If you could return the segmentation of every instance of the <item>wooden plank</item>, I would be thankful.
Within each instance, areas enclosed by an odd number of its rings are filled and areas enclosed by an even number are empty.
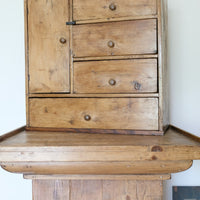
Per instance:
[[[77,25],[73,27],[73,36],[74,40],[73,45],[73,49],[74,57],[85,57],[90,56],[88,57],[97,56],[119,55],[144,54],[153,54],[157,53],[157,35],[156,31],[157,25],[156,19],[150,19],[148,20],[140,20],[132,21],[114,22],[97,24],[81,25]],[[126,32],[123,31],[126,30]]]
[[[148,200],[157,199],[162,200],[162,181],[158,180],[151,181],[145,180],[146,181],[138,180],[121,181],[119,180],[111,181],[107,180],[103,181],[99,180],[73,180],[69,181],[65,180],[33,180],[33,199],[36,200],[78,200],[78,199],[85,200],[95,199],[98,200],[108,200],[112,199],[119,200],[124,199],[128,200],[133,199],[141,200],[148,199]]]
[[[70,199],[73,200],[91,200],[89,199],[98,200],[102,200],[102,185],[101,181],[97,180],[89,180],[91,181],[85,180],[72,180],[71,182]]]
[[[48,163],[50,162],[20,162],[12,163],[14,162],[9,163],[3,162],[1,164],[2,168],[10,172],[14,173],[33,174],[35,175],[40,174],[46,175],[51,174],[65,174],[69,175],[71,174],[76,175],[74,174],[85,175],[115,175],[119,174],[121,175],[144,174],[164,174],[180,172],[185,170],[191,167],[193,161],[187,160],[182,161],[156,161],[150,162],[152,161],[122,162],[103,162],[105,161],[99,162],[54,162]]]
[[[45,180],[113,180],[147,180],[167,180],[171,179],[171,175],[169,174],[159,174],[155,175],[23,175],[24,179]]]
[[[30,94],[29,96],[30,98],[45,97],[43,98],[51,97],[49,98],[54,97],[58,97],[73,98],[71,97],[76,98],[86,97],[90,98],[92,97],[99,98],[103,98],[101,97],[108,98],[126,98],[133,97],[140,98],[138,97],[143,98],[148,98],[159,97],[159,94],[157,93],[149,93],[143,94],[137,93],[139,94]]]
[[[112,199],[117,200],[121,200],[122,198],[127,200],[134,199],[140,200],[144,200],[149,199],[147,200],[156,199],[162,200],[162,181],[103,181],[103,200],[108,200]]]
[[[167,13],[167,0],[159,0],[158,3],[158,53],[159,51],[158,58],[158,68],[159,88],[159,95],[160,93],[159,102],[159,130],[166,130],[169,125],[169,94],[168,77],[167,56],[167,38],[168,26],[167,22],[168,18]]]
[[[29,93],[29,66],[28,49],[29,49],[28,44],[28,5],[27,0],[24,0],[24,34],[25,50],[25,82],[26,98],[26,124],[29,125],[29,96],[28,97]]]
[[[30,99],[30,126],[33,127],[65,128],[84,128],[88,129],[92,128],[97,129],[122,129],[145,130],[158,130],[158,102],[157,98],[100,98],[85,98],[81,99],[65,98],[66,99],[60,98],[53,99],[47,98],[39,99]]]
[[[108,93],[157,93],[157,59],[135,59],[134,60],[102,61],[78,62],[74,62],[74,93],[87,93],[91,94],[101,93],[105,94]]]
[[[6,139],[18,134],[19,133],[24,131],[25,130],[25,126],[21,127],[17,129],[5,134],[1,136],[0,137],[0,142],[6,140]]]
[[[76,21],[76,25],[84,24],[97,23],[111,22],[124,21],[136,20],[147,19],[155,19],[159,17],[155,14],[153,15],[140,15],[136,16],[124,17],[109,18],[103,19],[96,19],[82,20],[78,20]]]
[[[158,161],[171,161],[196,160],[200,159],[200,143],[190,138],[185,136],[178,130],[170,128],[164,136],[143,136],[121,135],[115,135],[115,137],[111,134],[81,134],[54,132],[46,132],[32,131],[24,131],[18,134],[8,138],[0,142],[0,156],[1,164],[6,164],[8,162],[128,162],[149,161],[153,162]]]
[[[156,0],[147,0],[149,1],[143,0],[133,0],[135,1],[130,0],[126,0],[126,2],[125,3],[120,0],[114,0],[116,1],[108,0],[94,0],[96,1],[90,0],[86,1],[78,0],[73,0],[73,20],[80,20],[97,19],[101,19],[125,17],[135,16],[146,15],[152,15],[156,14]]]
[[[64,181],[60,180],[34,180],[32,181],[33,195],[33,200],[70,200],[69,195],[69,181],[65,180]]]
[[[81,61],[85,61],[94,60],[98,61],[99,60],[119,60],[134,59],[139,59],[154,58],[158,58],[158,55],[156,54],[147,55],[149,54],[145,55],[130,55],[126,56],[128,55],[124,56],[110,56],[94,57],[85,57],[83,58],[79,57],[81,58],[77,57],[73,58],[74,62]]]
[[[117,134],[122,135],[120,134],[127,135],[149,135],[156,136],[160,135],[160,136],[164,134],[164,132],[160,131],[155,131],[141,130],[137,130],[119,129],[93,129],[73,128],[50,128],[32,127],[26,127],[26,130],[29,131],[33,131],[48,132],[59,132],[74,133],[78,133],[95,134]]]
[[[40,0],[41,1],[30,0],[28,3],[28,8],[29,12],[28,17],[29,51],[29,74],[30,78],[29,85],[29,93],[48,93],[69,92],[69,31],[69,27],[65,26],[66,19],[69,19],[68,6],[68,0],[50,0],[52,1]]]

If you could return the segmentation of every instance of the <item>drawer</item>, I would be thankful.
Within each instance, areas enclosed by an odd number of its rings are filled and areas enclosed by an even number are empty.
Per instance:
[[[157,23],[156,19],[150,19],[146,20],[127,21],[117,22],[101,23],[95,24],[77,25],[73,27],[73,57],[81,57],[106,56],[113,55],[111,56],[120,55],[143,54],[152,54],[157,53]]]
[[[131,60],[123,60],[101,61],[77,62],[74,63],[74,92],[77,93],[145,93],[149,92],[150,93],[157,92],[157,59],[135,59]]]
[[[103,129],[122,129],[145,130],[158,130],[158,98],[31,98],[30,101],[30,126],[33,127],[68,128],[80,128]]]
[[[85,1],[81,0],[73,0],[73,19],[76,20],[80,20],[101,19],[111,18],[130,17],[141,16],[150,15],[154,15],[157,13],[156,10],[156,0],[127,0],[123,1],[119,0],[89,0]]]

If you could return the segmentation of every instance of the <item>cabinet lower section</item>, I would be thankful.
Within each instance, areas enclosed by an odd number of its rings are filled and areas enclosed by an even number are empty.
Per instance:
[[[58,180],[33,180],[33,199],[36,200],[81,200],[79,199],[86,200],[123,200],[162,200],[163,192],[163,181],[161,180],[101,180]]]
[[[30,127],[57,128],[65,128],[90,129],[115,129],[138,130],[143,130],[154,131],[158,130],[158,98],[32,98],[28,100],[30,104],[29,113],[29,119]]]

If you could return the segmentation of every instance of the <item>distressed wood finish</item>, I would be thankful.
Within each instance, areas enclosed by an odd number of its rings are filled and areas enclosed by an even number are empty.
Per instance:
[[[49,1],[43,0],[35,1],[37,0],[28,0],[28,42],[29,51],[28,49],[29,63],[29,74],[30,78],[29,85],[29,93],[50,93],[69,92],[69,37],[69,27],[65,26],[65,22],[69,19],[68,4],[68,0],[53,0]]]
[[[1,165],[4,170],[14,173],[33,174],[44,174],[42,175],[49,174],[70,174],[77,175],[75,174],[84,175],[100,175],[98,174],[107,175],[115,175],[122,174],[126,175],[139,174],[163,174],[174,173],[184,171],[191,167],[193,162],[190,160],[185,160],[181,161],[155,161],[151,162],[147,161],[127,162],[55,162],[51,163],[41,162],[26,162],[6,163],[2,162]]]
[[[142,200],[146,199],[151,200],[162,200],[162,181],[158,180],[142,181],[144,180],[124,180],[120,181],[104,180],[106,181],[100,180],[33,180],[33,199],[36,200],[78,200],[78,199],[85,200],[89,200],[93,199],[98,200],[111,200],[109,199],[119,200],[123,199],[130,200],[132,199],[137,200]]]
[[[146,130],[158,130],[158,98],[98,98],[100,99],[92,98],[84,98],[80,99],[66,98],[65,99],[61,98],[52,99],[48,98],[41,99],[30,99],[30,126],[35,127],[45,127],[76,128],[83,128],[106,129],[123,129]]]
[[[74,92],[77,93],[121,93],[145,93],[149,92],[150,93],[157,92],[157,59],[137,59],[135,60],[126,60],[102,61],[78,62],[74,63]]]
[[[123,173],[130,173],[132,172],[142,174],[169,173],[184,170],[191,166],[191,160],[195,160],[200,159],[200,145],[198,141],[181,134],[181,131],[173,128],[170,128],[164,136],[142,136],[118,135],[102,134],[77,134],[61,132],[50,132],[28,131],[23,131],[9,138],[6,138],[0,142],[0,165],[9,171],[23,173],[41,173],[54,172],[54,174],[60,174],[64,170],[64,166],[73,174],[91,174],[96,170],[99,174],[112,173],[120,174]],[[45,165],[49,166],[49,172],[45,166]]]
[[[26,71],[27,115],[27,126],[30,128],[38,128],[53,127],[59,130],[87,132],[102,133],[155,135],[162,135],[169,124],[168,119],[168,112],[166,66],[166,37],[167,23],[166,12],[167,8],[165,0],[137,0],[133,1],[129,0],[123,3],[119,0],[99,0],[91,1],[71,0],[47,1],[25,0]],[[88,110],[94,109],[96,105],[96,100],[100,111],[104,113],[104,108],[109,105],[98,104],[102,98],[117,98],[115,99],[130,98],[155,98],[157,102],[152,114],[152,121],[146,118],[147,112],[151,112],[149,108],[145,111],[145,104],[141,111],[145,114],[137,120],[144,121],[137,126],[138,122],[131,116],[135,115],[134,109],[126,115],[121,106],[105,116],[101,115],[101,120],[107,123],[99,123],[92,120],[80,122],[75,124],[73,119],[65,123],[66,115],[61,110],[65,112],[66,108],[62,109],[60,104],[52,104],[53,108],[57,109],[61,120],[55,119],[56,123],[49,125],[50,114],[41,115],[47,119],[41,117],[41,125],[39,120],[32,122],[33,116],[36,112],[32,112],[31,106],[32,98],[38,98],[39,103],[41,98],[52,98],[52,102],[57,98],[67,98],[71,101],[71,108],[67,116],[72,115],[71,118],[78,115],[83,112],[77,108],[82,108],[82,102],[87,98]],[[66,26],[66,21],[76,21],[76,26]],[[51,117],[58,117],[55,113]],[[75,102],[81,105],[72,105]],[[136,112],[141,109],[141,104]],[[154,122],[149,126],[150,121]],[[96,124],[91,126],[86,124]],[[114,120],[119,116],[117,121]]]
[[[65,180],[53,180],[55,181],[49,180],[34,180],[32,181],[33,195],[33,200],[70,200],[69,193],[70,195],[70,192],[69,181]]]
[[[157,53],[157,30],[156,32],[157,26],[156,19],[150,19],[146,20],[127,21],[119,22],[115,22],[96,24],[81,25],[77,25],[73,27],[73,40],[74,38],[73,47],[73,51],[74,57],[100,56],[115,55],[145,54],[152,54]],[[114,43],[108,43],[112,41]]]
[[[120,0],[90,0],[86,1],[80,0],[73,0],[73,20],[77,21],[78,20],[83,21],[81,20],[102,19],[113,18],[130,17],[150,15],[155,15],[157,12],[157,7],[156,0],[147,0],[149,1],[143,0],[125,0],[127,1],[123,2]]]

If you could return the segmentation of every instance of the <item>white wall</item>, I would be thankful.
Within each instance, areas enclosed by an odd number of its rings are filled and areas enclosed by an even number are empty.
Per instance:
[[[170,115],[171,123],[196,135],[200,136],[200,105],[199,101],[200,97],[200,80],[199,76],[200,72],[200,68],[198,50],[200,43],[200,27],[199,23],[200,15],[199,9],[200,5],[200,0],[169,0],[169,62],[170,84]],[[0,0],[0,92],[0,134],[7,132],[25,124],[25,97],[24,47],[23,8],[23,0]],[[31,181],[23,180],[21,175],[11,174],[0,169],[0,199],[9,200],[31,200]],[[165,200],[171,200],[171,185],[200,185],[200,161],[195,161],[193,167],[185,172],[172,175],[172,180],[166,181],[165,188]]]
[[[0,134],[2,134],[12,130],[18,127],[25,125],[25,85],[24,54],[24,35],[23,4],[23,0],[0,0]],[[18,175],[9,173],[0,168],[0,200],[31,200],[32,197],[31,192],[31,181],[23,180],[22,175]]]
[[[199,79],[200,69],[199,56],[200,52],[199,48],[200,42],[200,14],[199,10],[200,4],[200,0],[168,0],[168,4],[169,34],[168,32],[169,40],[169,54],[170,100],[170,123],[192,133],[200,137],[200,77]],[[176,185],[183,186],[200,186],[200,161],[195,161],[192,168],[184,172],[176,174],[172,174],[172,179],[165,182],[165,200],[172,200],[172,192],[171,187]]]

